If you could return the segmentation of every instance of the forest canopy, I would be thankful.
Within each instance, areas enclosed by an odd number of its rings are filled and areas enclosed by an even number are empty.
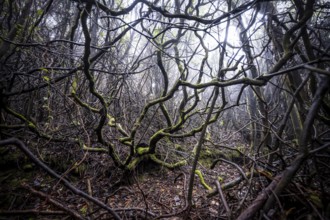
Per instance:
[[[114,211],[112,205],[78,189],[64,177],[86,164],[79,172],[99,174],[101,164],[109,172],[116,173],[118,182],[112,185],[136,184],[137,178],[132,178],[148,166],[182,171],[187,178],[184,190],[185,205],[179,214],[188,213],[194,205],[194,188],[199,181],[207,190],[209,199],[220,192],[220,209],[226,218],[250,219],[254,216],[272,220],[284,215],[294,218],[306,216],[323,219],[330,216],[329,160],[330,156],[330,51],[330,2],[323,0],[300,0],[282,1],[260,0],[130,0],[63,0],[0,1],[0,142],[3,167],[9,166],[8,155],[21,150],[34,162],[76,194],[107,211],[116,219],[123,218],[125,210]],[[202,175],[212,169],[224,169],[225,165],[232,166],[236,180],[206,183]],[[240,205],[229,201],[227,190],[234,188],[245,192]],[[83,212],[64,210],[79,219]],[[144,211],[154,219],[162,213],[148,214],[148,204]],[[8,210],[4,200],[0,205],[0,211]],[[291,194],[289,203],[285,203],[284,193]],[[24,186],[29,189],[32,180]],[[298,198],[301,193],[306,199]],[[8,149],[11,144],[17,147]]]

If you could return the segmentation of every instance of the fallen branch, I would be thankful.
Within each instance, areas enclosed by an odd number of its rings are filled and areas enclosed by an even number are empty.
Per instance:
[[[62,210],[68,213],[76,219],[84,220],[85,218],[82,216],[77,212],[60,203],[52,198],[48,195],[42,192],[38,191],[34,189],[28,185],[24,183],[21,185],[26,189],[27,189],[34,194],[38,195],[40,197],[45,199],[52,204]]]
[[[223,202],[227,215],[228,219],[231,219],[231,211],[229,207],[225,197],[222,191],[220,182],[217,180],[215,181],[216,185],[217,190],[218,189],[220,200],[221,201]]]
[[[108,153],[108,150],[104,148],[98,147],[100,148],[95,148],[84,146],[83,146],[82,150],[90,152],[95,152]]]
[[[16,138],[8,138],[10,139],[2,140],[0,142],[0,146],[13,145],[17,146],[21,150],[37,165],[44,169],[47,173],[56,178],[65,186],[71,191],[75,194],[80,196],[86,199],[107,210],[114,218],[114,219],[118,220],[122,219],[117,215],[118,214],[112,210],[109,206],[95,198],[90,196],[86,193],[78,189],[70,183],[70,182],[63,178],[45,164],[41,161],[27,148],[23,142]]]
[[[265,203],[265,202],[272,193],[272,192],[275,188],[282,177],[282,174],[279,174],[279,175],[275,177],[271,183],[261,192],[248,208],[247,208],[241,213],[237,219],[238,220],[247,220],[252,219],[256,212],[260,210],[263,206]]]
[[[226,190],[231,188],[237,185],[242,182],[242,181],[246,179],[243,176],[240,176],[231,181],[226,183],[222,184],[221,188],[222,190]],[[216,195],[219,192],[217,188],[216,187],[210,191],[207,196],[207,197],[211,197]],[[251,177],[251,173],[249,172],[245,174],[245,177],[247,178]]]
[[[226,190],[231,188],[239,184],[244,180],[251,177],[255,177],[260,175],[265,177],[268,179],[273,180],[274,178],[269,172],[263,169],[255,169],[255,171],[251,173],[252,172],[249,172],[245,173],[245,177],[241,176],[240,176],[229,182],[222,184],[221,187],[222,190]],[[214,196],[219,192],[216,186],[215,188],[210,191],[207,196],[208,198]]]

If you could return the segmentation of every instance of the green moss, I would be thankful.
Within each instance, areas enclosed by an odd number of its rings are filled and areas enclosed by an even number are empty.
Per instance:
[[[163,140],[169,145],[173,144],[173,143],[168,136],[165,136]]]
[[[228,150],[224,152],[223,157],[228,160],[231,160],[232,161],[243,157],[243,155],[242,155],[245,151],[245,146],[243,145],[239,145],[241,146],[236,146],[235,150]]]
[[[211,167],[211,166],[213,162],[212,163],[212,158],[200,158],[199,161],[203,166],[207,167]]]
[[[135,169],[140,162],[142,161],[143,157],[138,157],[136,158],[135,158],[128,164],[126,168],[128,171],[132,171],[135,170]]]
[[[150,154],[150,159],[160,165],[165,167],[169,169],[173,169],[178,167],[183,166],[187,164],[187,161],[186,160],[182,160],[175,163],[167,163],[157,158],[156,155],[152,154],[151,156]]]
[[[141,155],[145,154],[149,152],[149,147],[141,147],[137,148],[137,152],[140,156]]]
[[[111,127],[115,126],[115,118],[108,114],[107,113],[107,117],[109,121],[108,120],[108,125]]]
[[[158,131],[154,133],[155,134],[151,136],[150,141],[154,140],[155,139],[159,139],[160,136],[165,136],[164,133],[163,129],[159,130]]]
[[[202,152],[203,156],[208,157],[213,155],[213,152],[207,148],[208,149],[206,149]]]
[[[30,163],[26,163],[28,164],[24,164],[22,168],[23,168],[24,171],[28,171],[33,169],[34,168],[34,164]]]
[[[207,131],[205,136],[204,139],[209,141],[210,139],[211,141],[211,133]]]
[[[36,127],[34,123],[30,121],[24,116],[23,115],[18,113],[11,109],[7,107],[5,107],[5,110],[16,117],[27,123],[29,127],[34,128],[32,129],[36,129]]]
[[[73,170],[73,174],[77,175],[78,176],[83,176],[86,171],[87,171],[87,165],[85,164],[81,164],[77,166],[77,164],[75,164],[75,166]]]
[[[88,147],[84,145],[83,146],[82,150],[86,151],[95,152],[103,152],[107,153],[109,152],[108,149],[107,149],[100,147],[94,148],[96,147]]]
[[[217,158],[222,156],[222,152],[218,150],[209,148],[208,148],[201,150],[199,161],[203,166],[210,167],[212,164],[213,159]]]
[[[185,151],[184,147],[182,145],[176,144],[174,146],[176,150],[181,151]]]
[[[71,94],[75,95],[76,94],[77,86],[77,79],[75,78],[72,83],[71,90]]]
[[[119,141],[124,144],[131,145],[132,145],[132,139],[129,137],[125,137],[123,138],[119,138]]]
[[[199,178],[201,183],[204,187],[204,188],[208,190],[212,190],[212,188],[207,184],[206,183],[200,170],[195,170],[195,175],[196,173]]]
[[[88,206],[86,205],[85,205],[81,208],[80,209],[80,213],[81,211],[82,215],[86,216],[88,210]]]

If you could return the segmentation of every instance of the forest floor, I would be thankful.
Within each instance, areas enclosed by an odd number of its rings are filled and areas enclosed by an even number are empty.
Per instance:
[[[64,183],[46,173],[41,167],[36,165],[20,150],[13,146],[0,148],[0,220],[7,219],[23,220],[46,219],[114,219],[107,210],[79,195],[81,191],[112,208],[122,219],[161,219],[174,220],[189,219],[193,220],[234,219],[243,211],[247,209],[271,182],[276,173],[270,173],[258,167],[263,157],[259,156],[258,164],[244,157],[232,155],[227,161],[221,160],[211,170],[214,161],[230,154],[225,149],[238,149],[244,152],[246,156],[250,156],[248,146],[244,144],[242,137],[236,134],[222,132],[220,138],[224,140],[221,144],[204,144],[197,168],[201,173],[205,182],[212,190],[207,190],[199,176],[195,174],[193,193],[193,205],[188,213],[185,209],[187,204],[187,194],[193,156],[187,152],[192,152],[196,142],[185,142],[180,148],[172,147],[163,143],[159,146],[157,155],[167,162],[176,162],[184,158],[188,161],[187,165],[171,170],[149,161],[141,163],[135,171],[129,174],[114,166],[113,162],[107,153],[93,152],[85,152],[77,144],[61,143],[50,143],[42,140],[36,141],[32,136],[30,140],[25,140],[27,146],[37,158],[52,169],[80,191],[74,192],[69,190]],[[295,182],[289,185],[279,200],[279,205],[273,208],[270,219],[328,219],[322,216],[330,216],[330,205],[322,205],[322,199],[328,197],[321,192],[330,192],[329,181],[329,172],[326,166],[322,169],[325,186],[322,191],[317,177],[307,183],[301,181],[304,173],[300,172]],[[223,190],[223,200],[219,194],[213,193],[216,188],[216,180],[220,181],[221,186],[227,188]],[[254,172],[244,180],[242,172],[246,173]],[[329,162],[325,158],[324,165]]]
[[[191,168],[190,164],[171,170],[149,162],[143,163],[133,172],[125,175],[123,171],[115,167],[106,153],[87,153],[73,146],[64,146],[30,145],[36,156],[79,190],[108,205],[123,219],[166,219],[171,220],[194,219],[229,219],[228,214],[233,219],[254,202],[256,197],[268,186],[272,178],[270,173],[255,172],[253,178],[243,179],[241,173],[250,171],[247,166],[241,165],[241,171],[231,163],[218,162],[214,169],[210,169],[210,161],[202,158],[197,168],[203,175],[206,184],[214,190],[216,186],[215,181],[221,179],[221,186],[229,186],[223,192],[225,200],[229,207],[230,213],[226,211],[224,200],[217,194],[212,194],[205,187],[199,177],[196,174],[193,191],[193,205],[189,213],[183,211],[187,204],[187,194]],[[24,219],[113,219],[109,212],[97,205],[70,190],[60,181],[52,177],[39,167],[34,164],[21,151],[14,147],[0,148],[0,219]],[[325,197],[316,181],[307,185],[302,182],[290,184],[281,198],[280,208],[274,207],[272,219],[319,219],[330,215],[330,205],[323,208],[321,198]],[[326,193],[330,188],[324,185]],[[78,164],[78,168],[71,168]]]
[[[149,164],[141,166],[136,172],[131,174],[128,178],[134,183],[123,185],[116,185],[123,175],[122,171],[109,165],[110,160],[107,154],[96,154],[90,153],[83,160],[88,166],[84,171],[76,170],[67,173],[65,177],[79,189],[107,204],[112,208],[124,219],[153,219],[160,217],[167,219],[180,219],[184,214],[179,212],[186,206],[186,197],[190,172],[190,165],[173,170]],[[77,213],[87,219],[111,219],[111,215],[105,210],[74,194],[67,189],[57,180],[52,178],[39,168],[32,164],[22,154],[15,156],[16,164],[1,164],[0,179],[0,219],[72,219],[73,214]],[[189,214],[189,219],[227,219],[227,214],[223,204],[220,200],[218,195],[207,197],[209,193],[201,183],[199,177],[195,174],[195,184],[193,194],[193,207]],[[236,168],[229,164],[221,163],[211,170],[200,163],[198,168],[202,173],[206,183],[215,188],[215,180],[221,177],[224,184],[240,176]],[[245,204],[238,204],[243,200],[247,187],[240,184],[224,192],[228,203],[232,207],[241,207]],[[251,198],[247,197],[245,201],[247,204]],[[10,150],[9,154],[16,151]],[[148,215],[144,210],[148,211]]]

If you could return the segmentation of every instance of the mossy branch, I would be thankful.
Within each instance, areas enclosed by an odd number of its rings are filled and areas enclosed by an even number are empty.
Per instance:
[[[36,127],[35,123],[29,120],[24,116],[23,115],[18,113],[6,106],[4,107],[6,108],[4,108],[6,112],[10,114],[24,122],[28,125],[28,127],[32,129],[37,131],[37,127]]]
[[[236,178],[229,182],[223,183],[221,186],[222,190],[226,190],[238,185],[239,184],[244,180],[245,180],[243,176],[240,176]],[[218,192],[217,188],[212,189],[208,194],[207,197],[209,198],[216,195]],[[253,175],[255,176],[257,175],[256,172],[250,173],[252,172],[249,172],[245,173],[245,175],[248,179],[249,178]]]
[[[100,115],[100,109],[95,108],[84,102],[76,95],[76,91],[77,83],[75,78],[72,84],[72,90],[71,94],[76,102],[81,106],[95,113],[99,113]],[[109,114],[107,114],[108,123],[108,126],[116,128],[120,133],[126,137],[130,136],[129,135],[128,132],[123,129],[121,125],[122,124],[117,123],[115,118]],[[131,141],[124,141],[123,144],[130,145]]]
[[[100,115],[100,120],[98,125],[95,131],[97,135],[99,142],[104,145],[108,147],[109,154],[114,161],[117,166],[122,167],[123,165],[121,160],[115,151],[113,145],[105,140],[103,136],[103,128],[106,123],[108,115],[107,105],[105,100],[103,96],[96,90],[94,77],[90,71],[90,67],[93,60],[90,59],[91,49],[91,38],[88,25],[87,23],[88,17],[91,13],[92,7],[92,3],[88,2],[85,7],[81,15],[81,23],[82,31],[84,35],[85,39],[84,50],[84,54],[82,59],[84,64],[83,71],[89,83],[89,90],[91,94],[97,98],[100,102],[102,106],[99,113]]]
[[[108,153],[109,151],[107,149],[99,147],[98,148],[88,147],[84,145],[82,149],[85,151],[92,152],[101,152]]]
[[[169,113],[165,105],[163,104],[165,103],[160,103],[160,108],[166,120],[168,128],[169,127],[173,126],[172,125],[172,121]]]
[[[152,101],[151,101],[145,105],[140,115],[135,122],[132,130],[130,136],[131,139],[134,139],[134,137],[138,129],[141,125],[141,124],[149,109],[156,104],[164,102],[172,98],[177,91],[179,86],[179,81],[177,80],[172,88],[167,94],[166,96],[162,97],[159,98]]]
[[[140,147],[136,149],[136,151],[138,155],[142,155],[148,153],[149,151],[149,147]]]
[[[77,103],[81,106],[95,113],[100,113],[100,110],[89,105],[81,100],[76,94],[77,93],[71,93],[72,96]]]
[[[163,76],[164,84],[163,89],[164,87],[164,89],[162,93],[162,97],[166,96],[168,90],[168,86],[169,82],[167,73],[163,65],[162,58],[161,59],[162,54],[161,50],[158,50],[157,53],[157,62],[158,66],[160,69]]]
[[[128,132],[123,129],[121,124],[116,122],[116,121],[115,117],[114,117],[109,114],[107,114],[108,121],[108,125],[111,127],[113,127],[117,129],[117,131],[118,131],[123,135],[124,135],[126,139],[123,143],[120,139],[119,141],[120,141],[124,144],[126,144],[130,142],[131,142],[131,139],[127,137],[129,137],[129,136]],[[130,141],[127,142],[126,138]],[[121,139],[123,139],[122,137]]]
[[[151,154],[150,157],[150,159],[156,163],[169,169],[175,169],[175,168],[183,166],[187,164],[187,162],[188,161],[184,160],[174,163],[167,163],[159,159],[153,154]]]
[[[146,160],[149,158],[149,155],[144,155],[137,157],[131,160],[127,166],[126,167],[125,166],[126,170],[131,171],[133,171],[138,165],[141,161]]]
[[[200,170],[195,170],[195,175],[196,173],[199,178],[201,183],[204,187],[206,189],[210,191],[213,189],[207,184],[206,183],[202,174]]]
[[[6,106],[4,107],[5,111],[10,114],[24,122],[25,122],[28,127],[29,128],[33,131],[40,137],[45,138],[45,139],[60,142],[68,142],[66,141],[76,142],[72,139],[66,139],[66,140],[58,138],[54,138],[44,133],[39,130],[34,122],[29,120],[24,116],[23,115],[18,113]]]

